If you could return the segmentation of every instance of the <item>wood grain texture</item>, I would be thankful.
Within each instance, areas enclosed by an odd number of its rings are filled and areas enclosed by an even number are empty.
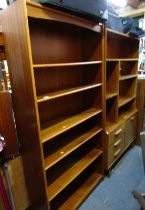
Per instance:
[[[7,158],[12,158],[12,156],[17,155],[19,151],[17,137],[16,131],[13,114],[12,108],[12,104],[11,97],[10,93],[5,91],[0,91],[0,132],[5,139],[7,147]]]
[[[43,6],[40,4],[33,2],[29,0],[27,0],[27,6],[28,16],[42,19],[46,20],[57,21],[64,23],[68,23],[72,25],[75,25],[83,27],[94,31],[100,33],[102,32],[102,27],[95,22],[82,18],[57,10],[47,7]]]
[[[77,162],[67,171],[55,181],[49,186],[48,187],[48,197],[50,201],[56,196],[67,186],[78,176],[96,159],[102,154],[102,151],[100,150],[94,149],[87,154],[87,155]]]
[[[101,112],[103,111],[99,109],[92,108],[73,116],[68,118],[68,119],[63,120],[51,126],[46,129],[42,130],[41,133],[42,143],[43,143],[56,136],[68,130],[90,118],[100,113]]]
[[[47,203],[47,199],[45,191],[45,182],[44,178],[41,154],[41,149],[39,141],[39,132],[38,130],[39,126],[37,118],[37,112],[35,100],[34,96],[35,90],[33,84],[33,75],[31,65],[32,67],[31,52],[29,42],[29,36],[27,19],[26,12],[26,2],[18,0],[6,9],[4,13],[3,24],[4,33],[6,48],[8,63],[10,67],[10,76],[13,93],[13,100],[16,123],[18,133],[18,137],[21,145],[22,151],[22,157],[24,166],[24,170],[29,197],[31,205],[31,209],[40,209],[38,208],[48,209]]]
[[[138,60],[139,53],[138,55],[139,39],[133,39],[128,36],[122,34],[117,32],[118,33],[108,30],[107,35],[107,59],[115,58],[122,59],[128,59],[137,58]]]
[[[34,74],[35,72],[35,79],[37,95],[46,94],[46,93],[60,91],[64,89],[75,88],[78,86],[89,85],[87,84],[94,83],[102,83],[102,77],[101,79],[102,74],[102,70],[101,65],[88,65],[90,66],[86,66],[64,67],[56,67],[40,69],[35,69]],[[50,78],[54,78],[52,79],[50,81]],[[49,79],[49,83],[48,81]]]
[[[74,209],[79,207],[82,202],[87,196],[96,186],[102,179],[103,177],[102,175],[95,172],[80,186],[80,188],[74,192],[70,198],[58,209],[62,210],[71,209],[72,206],[74,206]]]
[[[144,115],[145,98],[145,79],[138,79],[137,82],[137,92],[136,105],[138,109],[138,113],[137,128],[138,132],[137,130],[137,143],[140,144],[140,132],[143,131]]]
[[[138,61],[134,61],[130,60],[128,61],[120,61],[120,76],[131,76],[136,75],[137,77],[138,71]]]
[[[107,62],[106,67],[106,92],[109,93],[107,92],[111,93],[118,92],[119,84],[118,86],[119,70],[119,62]]]
[[[10,161],[9,160],[8,167],[8,171],[10,179],[10,181],[14,198],[14,199],[16,210],[23,210],[29,207],[30,206],[30,202],[28,198],[28,194],[25,180],[24,176],[24,172],[22,158],[21,156],[20,156],[16,158]]]
[[[102,150],[103,146],[102,139],[102,132],[95,136],[91,134],[86,139],[85,145],[81,139],[77,139],[77,145],[72,153],[70,147],[66,148],[67,152],[66,158],[54,161],[54,165],[45,172],[43,155],[51,153],[49,146],[54,137],[57,142],[57,138],[64,134],[65,140],[71,141],[68,135],[72,128],[77,131],[72,138],[79,137],[80,133],[85,134],[85,125],[88,130],[93,126],[102,129],[103,123],[102,111],[103,89],[102,85],[103,77],[103,50],[102,25],[97,24],[53,9],[47,9],[37,4],[23,0],[18,0],[6,10],[6,20],[12,19],[12,22],[5,21],[5,34],[9,63],[12,67],[10,75],[12,83],[14,103],[16,116],[16,122],[18,126],[18,134],[22,147],[24,167],[30,202],[32,203],[31,209],[41,209],[45,210],[49,209],[49,201],[58,194],[62,194],[64,190],[68,190],[70,198],[72,191],[70,184],[75,181],[73,188],[79,188],[84,179],[86,181],[80,189],[81,197],[76,204],[81,203],[94,186],[99,182],[102,177],[103,171],[103,159]],[[55,92],[53,100],[37,104],[36,91],[37,95],[46,94],[50,92]],[[87,90],[71,94],[67,94],[68,89],[82,86],[86,88],[87,84]],[[87,182],[90,176],[94,178],[93,173],[97,174],[96,179],[91,180],[91,187],[87,188],[90,181]],[[90,90],[90,84],[102,84]],[[88,151],[94,151],[91,153],[87,156]],[[74,203],[77,199],[74,195]],[[57,192],[52,195],[51,191]],[[89,121],[91,125],[86,126]],[[62,75],[58,72],[62,70]],[[86,140],[91,137],[91,141]],[[56,184],[52,184],[56,179]],[[55,97],[62,95],[64,97]],[[79,127],[81,123],[83,128]],[[86,192],[82,193],[85,188]],[[48,193],[46,185],[48,185]],[[59,91],[66,91],[61,93]]]
[[[37,97],[37,101],[38,103],[46,101],[48,101],[58,98],[63,97],[69,95],[75,94],[76,93],[83,92],[87,90],[96,88],[102,85],[101,83],[95,83],[97,84],[94,83],[86,85],[73,88],[62,90],[50,93],[48,93],[44,95],[39,96]]]
[[[109,152],[109,139],[108,137],[110,132],[114,132],[117,126],[121,123],[127,125],[127,121],[133,114],[137,113],[136,104],[136,86],[138,62],[138,58],[139,52],[138,53],[139,43],[139,39],[133,38],[125,34],[108,29],[106,29],[105,36],[105,55],[106,65],[105,72],[106,76],[105,78],[106,94],[105,99],[106,97],[106,105],[105,109],[106,113],[106,119],[105,128],[106,132],[105,139],[106,137],[105,150],[105,168],[108,169],[112,167],[115,162],[123,153],[130,145],[130,143],[125,145],[120,150],[120,148],[115,151],[115,153]],[[131,128],[130,123],[127,127],[126,132],[130,132]],[[136,130],[134,125],[135,132],[133,137],[135,137]],[[127,143],[127,134],[125,140]],[[134,139],[132,137],[132,142]]]
[[[45,160],[45,170],[47,170],[62,159],[66,157],[66,156],[74,151],[84,144],[96,135],[102,131],[103,130],[98,128],[94,128],[92,129],[75,139],[70,143],[69,143],[63,147],[47,157]]]

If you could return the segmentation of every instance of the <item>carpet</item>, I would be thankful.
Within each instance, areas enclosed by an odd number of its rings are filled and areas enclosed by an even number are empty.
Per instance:
[[[142,179],[144,175],[143,163],[141,149],[139,146],[135,146],[131,148],[130,148],[117,164],[114,168],[111,177],[105,177],[105,179],[101,182],[80,207],[79,210],[140,210],[140,206],[134,198],[132,194],[132,192],[137,185],[139,184]]]

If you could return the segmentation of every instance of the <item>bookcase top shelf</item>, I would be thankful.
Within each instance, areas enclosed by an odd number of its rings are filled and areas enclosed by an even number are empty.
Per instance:
[[[113,35],[113,34],[119,36],[121,36],[123,39],[123,37],[127,39],[130,39],[139,41],[139,38],[128,36],[130,35],[120,32],[107,28],[107,32]]]
[[[102,31],[102,25],[101,23],[97,23],[93,21],[79,17],[75,15],[74,15],[61,11],[48,7],[42,5],[38,3],[27,0],[26,3],[27,9],[27,13],[28,17],[30,17],[42,19],[46,19],[48,20],[62,22],[71,24],[83,27],[87,29],[89,29],[98,33],[101,33]]]

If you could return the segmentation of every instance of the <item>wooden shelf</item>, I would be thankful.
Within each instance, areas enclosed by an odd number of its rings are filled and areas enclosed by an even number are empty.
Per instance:
[[[49,64],[33,64],[33,68],[37,69],[38,67],[39,69],[42,68],[57,67],[61,67],[74,66],[80,66],[89,65],[102,64],[102,61],[91,61],[87,62],[79,62],[67,63],[63,63]]]
[[[81,86],[77,87],[64,90],[59,91],[51,93],[50,93],[43,95],[37,97],[37,102],[39,103],[54,99],[66,96],[72,94],[85,91],[91,89],[99,87],[103,84],[101,83],[97,83],[99,84],[93,84]]]
[[[130,62],[134,61],[138,61],[138,58],[107,58],[106,61],[109,62],[114,62],[112,61],[116,62],[119,61],[117,62],[126,61]]]
[[[133,115],[137,113],[138,111],[135,107],[134,109],[123,113],[123,114],[119,116],[118,122],[120,122],[128,119]]]
[[[48,200],[51,201],[67,186],[78,176],[95,160],[102,154],[102,151],[100,150],[94,149],[91,151],[84,157],[75,164],[67,171],[55,181],[49,186],[48,187]]]
[[[92,129],[79,137],[72,142],[60,149],[56,152],[51,155],[45,159],[44,164],[45,162],[45,170],[47,170],[62,159],[75,150],[88,141],[100,132],[103,130],[100,128],[94,128]]]
[[[128,39],[131,40],[132,39],[133,40],[137,40],[137,41],[140,39],[133,37],[132,37],[127,34],[116,31],[111,29],[107,28],[107,32],[120,36],[122,39],[123,37]]]
[[[120,76],[119,80],[121,81],[124,80],[135,78],[137,77],[136,73],[135,75],[126,75]]]
[[[67,201],[61,206],[60,206],[59,210],[73,209],[72,208],[73,205],[74,209],[77,209],[83,201],[87,196],[96,186],[103,178],[103,176],[102,175],[95,172],[94,172],[78,189],[75,193],[73,193],[71,197],[69,197]]]
[[[106,93],[106,100],[110,99],[114,97],[118,96],[118,93]]]
[[[131,97],[120,97],[118,103],[118,107],[120,107],[128,103],[134,99],[135,99],[135,96]]]
[[[92,109],[89,109],[76,115],[72,116],[67,119],[55,124],[56,125],[53,125],[48,128],[41,131],[41,142],[44,143],[50,139],[51,139],[60,134],[63,133],[68,130],[79,124],[96,115],[102,112],[102,110],[100,109],[90,108]]]
[[[105,130],[107,134],[107,135],[112,131],[118,126],[118,123],[116,122],[108,122],[107,120]]]

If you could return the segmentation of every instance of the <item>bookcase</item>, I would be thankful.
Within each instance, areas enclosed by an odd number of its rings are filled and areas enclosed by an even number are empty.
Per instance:
[[[103,139],[104,114],[103,109],[104,86],[103,82],[104,74],[104,25],[87,20],[29,1],[18,0],[5,10],[3,23],[7,54],[8,58],[8,63],[11,68],[10,75],[13,93],[13,97],[14,109],[19,140],[21,144],[22,155],[25,175],[28,191],[30,201],[33,205],[29,209],[76,209],[93,189],[102,180],[104,171],[103,150],[104,146]]]
[[[137,72],[138,68],[138,59],[139,39],[133,38],[128,36],[128,35],[113,31],[109,29],[106,29],[105,36],[105,49],[106,65],[105,72],[106,100],[106,116],[105,131],[106,135],[105,148],[105,169],[109,171],[113,165],[136,138],[137,134],[136,124],[137,120],[136,97]]]

